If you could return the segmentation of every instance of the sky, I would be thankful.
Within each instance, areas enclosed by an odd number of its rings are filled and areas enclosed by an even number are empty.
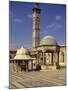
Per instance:
[[[21,48],[19,47],[24,46],[26,48],[31,48],[32,46],[32,9],[34,5],[34,3],[22,2],[13,1],[9,1],[9,45],[10,49]],[[51,4],[41,3],[40,4],[39,8],[41,9],[40,18],[40,40],[47,35],[51,35],[51,36],[55,37],[55,38],[59,45],[63,45],[65,43],[66,39],[66,5],[55,4]]]

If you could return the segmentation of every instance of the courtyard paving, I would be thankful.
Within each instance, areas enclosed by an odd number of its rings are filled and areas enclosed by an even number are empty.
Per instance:
[[[9,79],[9,88],[15,89],[17,88],[20,89],[18,88],[22,89],[20,88],[26,88],[41,87],[46,87],[55,86],[59,86],[66,85],[66,70],[64,67],[63,69],[57,70],[51,70],[39,71],[25,72],[11,72],[10,70]]]

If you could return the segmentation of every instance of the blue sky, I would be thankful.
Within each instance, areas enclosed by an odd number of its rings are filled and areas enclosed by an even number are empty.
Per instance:
[[[10,36],[9,41],[9,45],[11,50],[12,49],[17,48],[23,46],[27,48],[33,47],[32,46],[32,9],[34,5],[33,3],[29,3],[21,2],[10,1],[9,4],[9,38]],[[66,14],[66,7],[65,5],[51,4],[43,4],[45,3],[41,4],[40,2],[41,15],[40,13],[40,38],[41,40],[44,36],[49,35],[51,35],[55,37],[59,45],[60,44],[64,44],[65,42],[66,24],[65,25],[66,20],[65,22]]]

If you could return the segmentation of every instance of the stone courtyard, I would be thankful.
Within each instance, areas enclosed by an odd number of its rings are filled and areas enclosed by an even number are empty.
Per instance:
[[[60,69],[56,70],[58,69],[52,70],[38,71],[24,72],[13,72],[12,73],[11,68],[10,66],[9,80],[10,78],[9,83],[9,88],[15,89],[16,88],[20,89],[21,88],[27,88],[40,87],[44,87],[57,86],[61,86],[64,85],[62,86],[66,85],[66,69],[64,68]]]

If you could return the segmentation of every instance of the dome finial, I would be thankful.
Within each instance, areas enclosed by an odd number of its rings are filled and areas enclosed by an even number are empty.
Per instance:
[[[21,47],[22,48],[24,48],[23,44]]]

